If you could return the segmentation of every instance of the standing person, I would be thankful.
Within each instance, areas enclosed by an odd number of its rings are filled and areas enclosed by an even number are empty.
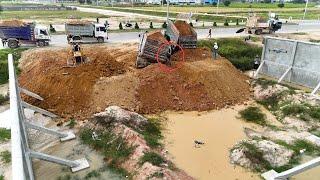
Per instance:
[[[216,41],[213,46],[212,53],[213,51],[213,58],[216,59],[217,58],[219,46],[218,45]]]
[[[2,39],[2,43],[3,47],[4,48],[6,44],[6,41]]]
[[[211,38],[212,34],[212,29],[210,28],[209,30],[208,37]]]
[[[99,23],[99,17],[96,18],[97,23]]]
[[[254,60],[254,70],[257,70],[259,68],[260,64],[260,59],[259,55],[256,55],[255,59]]]

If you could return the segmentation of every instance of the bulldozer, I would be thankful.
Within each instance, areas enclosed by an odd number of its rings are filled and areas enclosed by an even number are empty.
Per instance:
[[[88,62],[89,61],[87,57],[83,55],[83,53],[81,49],[81,47],[79,43],[73,43],[72,46],[70,53],[71,55],[72,53],[72,57],[67,60],[67,67],[75,67],[77,65]]]

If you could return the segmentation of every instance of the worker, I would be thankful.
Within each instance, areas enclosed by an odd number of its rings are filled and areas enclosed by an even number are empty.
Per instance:
[[[4,48],[6,44],[6,41],[2,39],[2,43],[3,47]]]
[[[256,55],[256,56],[254,60],[254,69],[257,70],[259,68],[260,64],[260,59],[259,55]]]
[[[97,17],[96,20],[97,23],[99,23],[99,17]]]
[[[212,34],[212,29],[210,28],[209,30],[208,37],[211,38]]]
[[[80,43],[76,43],[73,47],[74,56],[77,64],[81,63],[82,61],[81,48],[79,44]]]
[[[218,54],[218,50],[219,46],[218,46],[217,42],[215,42],[212,49],[213,54],[213,58],[216,59]]]

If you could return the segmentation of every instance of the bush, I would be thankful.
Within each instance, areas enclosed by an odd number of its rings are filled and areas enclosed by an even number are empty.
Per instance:
[[[261,125],[266,125],[266,115],[257,107],[251,106],[247,108],[239,112],[239,113],[241,116],[241,118],[249,122],[252,122]]]
[[[142,165],[146,162],[150,162],[153,165],[158,166],[166,161],[158,154],[154,152],[148,152],[144,154],[141,158],[139,162],[140,165]]]
[[[3,151],[0,153],[1,161],[6,164],[10,163],[11,161],[11,152],[8,151],[8,150],[4,150],[6,151]]]
[[[165,21],[162,25],[162,28],[167,28],[167,23]]]
[[[215,22],[213,22],[213,26],[215,26],[216,28],[217,24],[216,22]]]
[[[284,3],[280,3],[277,5],[279,8],[283,8],[285,6]]]
[[[192,27],[193,27],[193,23],[191,22],[188,24]]]
[[[135,28],[134,26],[135,29],[139,29],[139,26],[137,22],[135,24]]]
[[[119,29],[122,30],[123,30],[123,27],[121,21],[119,24]]]
[[[11,139],[11,131],[7,129],[1,128],[0,129],[0,143],[5,142]]]
[[[228,21],[229,20],[225,20],[224,25],[225,26],[229,26]]]
[[[154,23],[150,22],[150,27],[149,25],[150,29],[151,29],[155,28],[153,26],[153,24]]]
[[[236,25],[239,25],[239,19],[236,19]]]
[[[223,4],[227,7],[232,3],[228,0],[224,1]]]
[[[69,121],[69,123],[65,126],[68,126],[70,129],[74,127],[77,123],[75,119],[73,118],[72,117]]]

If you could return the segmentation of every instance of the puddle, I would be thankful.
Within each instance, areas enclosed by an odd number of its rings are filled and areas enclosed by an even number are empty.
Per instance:
[[[105,180],[106,179],[119,180],[122,178],[105,168],[105,164],[103,160],[103,156],[101,154],[85,145],[83,145],[77,140],[71,140],[73,141],[63,142],[64,143],[57,142],[57,144],[50,147],[43,152],[48,154],[72,160],[80,159],[85,157],[89,162],[90,168],[74,173],[71,172],[69,167],[60,165],[44,161],[34,160],[33,166],[36,179],[56,180],[60,178],[61,179],[69,179],[73,180],[80,179],[85,179],[85,176],[90,172],[94,170],[99,171],[101,176],[89,179]],[[70,178],[66,176],[71,176]]]
[[[173,112],[168,112],[167,115],[168,121],[166,129],[164,133],[165,137],[165,145],[173,159],[174,163],[189,174],[197,179],[222,179],[229,180],[239,179],[243,180],[260,179],[259,174],[252,173],[239,166],[236,167],[229,162],[229,150],[239,141],[246,138],[244,131],[245,126],[256,130],[257,126],[237,119],[238,114],[238,110],[243,108],[245,106],[238,106],[233,109],[226,109],[219,111],[214,111],[202,113],[194,112],[185,112],[181,113]],[[195,148],[194,144],[194,140],[198,140],[206,143],[199,148]]]

